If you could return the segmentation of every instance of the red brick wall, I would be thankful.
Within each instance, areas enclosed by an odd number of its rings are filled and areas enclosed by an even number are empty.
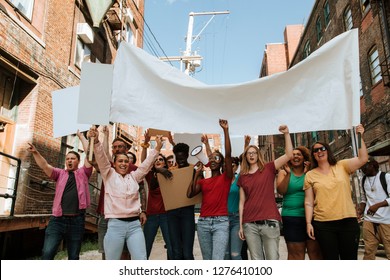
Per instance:
[[[25,65],[38,75],[37,84],[26,88],[25,98],[18,105],[15,138],[13,145],[13,155],[22,159],[22,169],[15,213],[50,213],[54,191],[50,189],[43,189],[38,185],[33,183],[48,179],[46,175],[39,169],[30,154],[26,152],[28,142],[34,143],[47,161],[54,166],[58,165],[59,154],[61,145],[61,139],[53,138],[53,122],[51,93],[56,90],[76,85],[80,82],[80,70],[73,65],[76,35],[75,30],[78,22],[84,22],[88,21],[78,9],[75,4],[76,1],[66,1],[54,0],[50,1],[36,0],[34,5],[40,5],[35,11],[31,24],[23,18],[18,19],[7,1],[0,0],[0,4],[4,6],[10,12],[6,14],[0,10],[0,48]],[[111,35],[99,36],[95,34],[95,43],[89,47],[102,63],[112,63],[116,51],[112,44],[105,42]],[[89,182],[96,183],[97,179],[95,174]],[[139,29],[143,31],[143,22],[138,22]],[[110,29],[102,27],[101,32],[105,32]],[[143,13],[143,1],[140,1],[142,5],[141,9]]]

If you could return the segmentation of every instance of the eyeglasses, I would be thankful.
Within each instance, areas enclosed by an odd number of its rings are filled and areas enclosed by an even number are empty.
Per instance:
[[[169,160],[167,161],[169,164],[173,164],[175,162],[173,160]]]
[[[257,155],[257,152],[248,152],[245,154],[252,156],[253,155]]]
[[[124,145],[114,145],[113,144],[112,149],[121,149],[127,147]]]
[[[214,161],[219,162],[221,159],[222,158],[218,155],[214,155],[216,156],[211,156],[209,157],[209,161],[213,160]]]
[[[157,161],[162,162],[164,162],[164,159],[162,158],[157,158],[156,161],[157,163]]]
[[[317,148],[313,148],[313,153],[318,153],[320,151],[324,152],[325,151],[328,149],[324,146],[321,147]]]

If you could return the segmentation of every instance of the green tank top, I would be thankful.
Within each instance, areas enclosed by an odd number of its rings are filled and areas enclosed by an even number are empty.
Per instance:
[[[305,194],[303,188],[305,175],[304,174],[300,176],[295,176],[291,171],[290,176],[290,180],[288,186],[287,192],[284,196],[283,201],[282,216],[286,216],[303,217],[305,216],[304,205],[304,198]]]

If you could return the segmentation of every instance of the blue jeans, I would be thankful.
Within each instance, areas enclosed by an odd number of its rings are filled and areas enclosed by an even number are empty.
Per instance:
[[[243,241],[239,237],[239,230],[240,226],[239,219],[239,213],[237,212],[235,213],[229,213],[229,237],[227,249],[225,253],[225,260],[242,260],[241,253]]]
[[[195,235],[195,227],[194,206],[192,205],[171,210],[167,211],[168,218],[169,236],[172,246],[172,260],[194,260],[193,252],[193,248]]]
[[[243,226],[244,233],[248,246],[251,255],[251,259],[260,260],[279,260],[279,250],[280,230],[279,221],[273,221],[270,223],[265,224],[245,223]]]
[[[57,217],[51,216],[49,222],[47,229],[46,227],[44,244],[42,252],[42,260],[53,260],[58,250],[61,241],[65,239],[68,255],[68,260],[78,260],[80,252],[82,240],[84,233],[85,221],[85,217],[83,213],[78,216],[70,217],[61,216],[63,217]]]
[[[141,225],[139,220],[131,221],[124,221],[114,218],[110,218],[108,222],[108,227],[107,232],[104,238],[104,249],[107,260],[120,260],[125,242],[131,255],[132,260],[146,260],[146,251],[145,240]]]
[[[215,216],[213,217],[200,217],[198,221],[197,228],[198,237],[203,259],[206,260],[223,260],[224,258],[229,239],[229,216]]]
[[[160,227],[167,250],[168,259],[172,259],[172,247],[169,236],[168,221],[167,214],[166,213],[162,214],[147,215],[147,221],[145,224],[143,229],[145,238],[147,254],[147,258],[149,259],[154,241],[159,227]]]

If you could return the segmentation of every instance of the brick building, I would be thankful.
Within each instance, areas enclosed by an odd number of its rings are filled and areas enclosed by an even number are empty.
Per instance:
[[[287,25],[284,31],[284,42],[280,43],[272,43],[266,44],[260,72],[260,78],[281,72],[286,71],[291,62],[304,29],[303,25],[300,24],[296,25]],[[283,135],[276,135],[272,136],[258,136],[258,145],[263,154],[265,160],[269,161],[273,160],[284,153],[284,139]]]
[[[1,258],[25,258],[32,254],[40,254],[43,238],[43,234],[49,218],[54,194],[54,185],[37,166],[31,155],[26,152],[27,143],[33,143],[50,164],[57,167],[63,167],[66,153],[70,150],[77,150],[85,158],[81,145],[75,135],[59,138],[53,138],[52,92],[80,84],[82,63],[86,61],[109,64],[113,62],[120,41],[128,41],[142,48],[143,43],[144,0],[114,0],[108,8],[101,11],[101,17],[96,16],[95,1],[77,0],[35,0],[31,1],[9,0],[0,0],[0,242],[2,249]],[[96,220],[95,209],[99,191],[98,175],[94,174],[90,181],[90,188],[92,205],[87,211],[87,229],[91,232],[96,231]],[[135,128],[115,123],[111,128],[112,137],[120,135],[131,143],[139,131]]]
[[[361,121],[365,128],[364,138],[371,156],[375,156],[380,165],[380,170],[389,171],[390,141],[390,70],[390,5],[387,0],[316,0],[299,42],[297,49],[288,66],[290,68],[304,59],[331,39],[344,32],[353,28],[359,28],[359,51],[361,86],[360,93]],[[315,141],[320,140],[330,143],[332,149],[338,159],[349,158],[353,156],[356,149],[351,131],[340,130],[336,131],[316,131],[294,135],[294,143],[310,147]],[[359,197],[358,187],[360,174],[356,174],[352,177],[356,199]]]

